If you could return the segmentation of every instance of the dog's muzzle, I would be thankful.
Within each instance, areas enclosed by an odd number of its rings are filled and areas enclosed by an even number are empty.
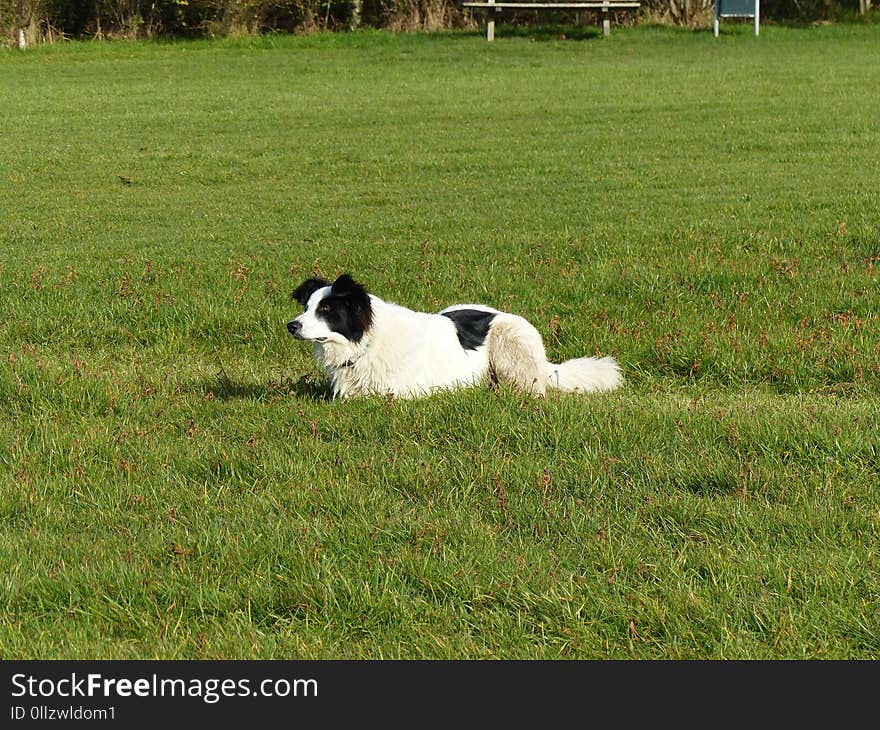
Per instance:
[[[302,323],[296,320],[293,320],[287,323],[287,328],[290,334],[295,338],[299,339],[303,339],[301,334],[302,328]]]

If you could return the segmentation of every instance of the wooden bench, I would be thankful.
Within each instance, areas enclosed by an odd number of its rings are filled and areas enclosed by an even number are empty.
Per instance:
[[[635,1],[625,1],[613,0],[586,2],[512,2],[488,0],[480,2],[472,1],[463,2],[464,7],[484,9],[490,12],[487,27],[487,41],[494,41],[495,22],[492,10],[496,14],[502,10],[530,10],[586,10],[601,11],[602,17],[603,34],[607,36],[610,32],[610,22],[609,11],[619,9],[638,9],[642,3]]]

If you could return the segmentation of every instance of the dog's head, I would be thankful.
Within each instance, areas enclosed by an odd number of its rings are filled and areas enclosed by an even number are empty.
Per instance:
[[[303,282],[293,293],[293,298],[305,307],[305,312],[288,323],[286,328],[294,338],[325,343],[350,344],[359,342],[371,326],[373,314],[369,295],[366,289],[346,274],[342,274],[332,285],[324,279],[310,278]]]

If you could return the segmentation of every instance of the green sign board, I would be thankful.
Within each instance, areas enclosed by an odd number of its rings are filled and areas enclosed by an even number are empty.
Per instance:
[[[724,17],[753,17],[755,25],[755,34],[758,35],[759,31],[760,5],[760,0],[715,0],[714,35],[717,37],[719,33],[719,18]]]
[[[757,4],[755,0],[716,0],[717,15],[724,17],[755,17]]]

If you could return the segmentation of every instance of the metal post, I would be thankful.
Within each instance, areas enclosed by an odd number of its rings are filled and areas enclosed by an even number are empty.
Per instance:
[[[754,19],[755,27],[755,35],[758,36],[759,34],[760,0],[755,0],[755,21]]]
[[[607,0],[603,0],[603,5],[602,12],[603,36],[610,36],[610,23],[608,3]]]
[[[714,36],[717,38],[719,34],[719,4],[720,0],[715,0],[714,5]]]

